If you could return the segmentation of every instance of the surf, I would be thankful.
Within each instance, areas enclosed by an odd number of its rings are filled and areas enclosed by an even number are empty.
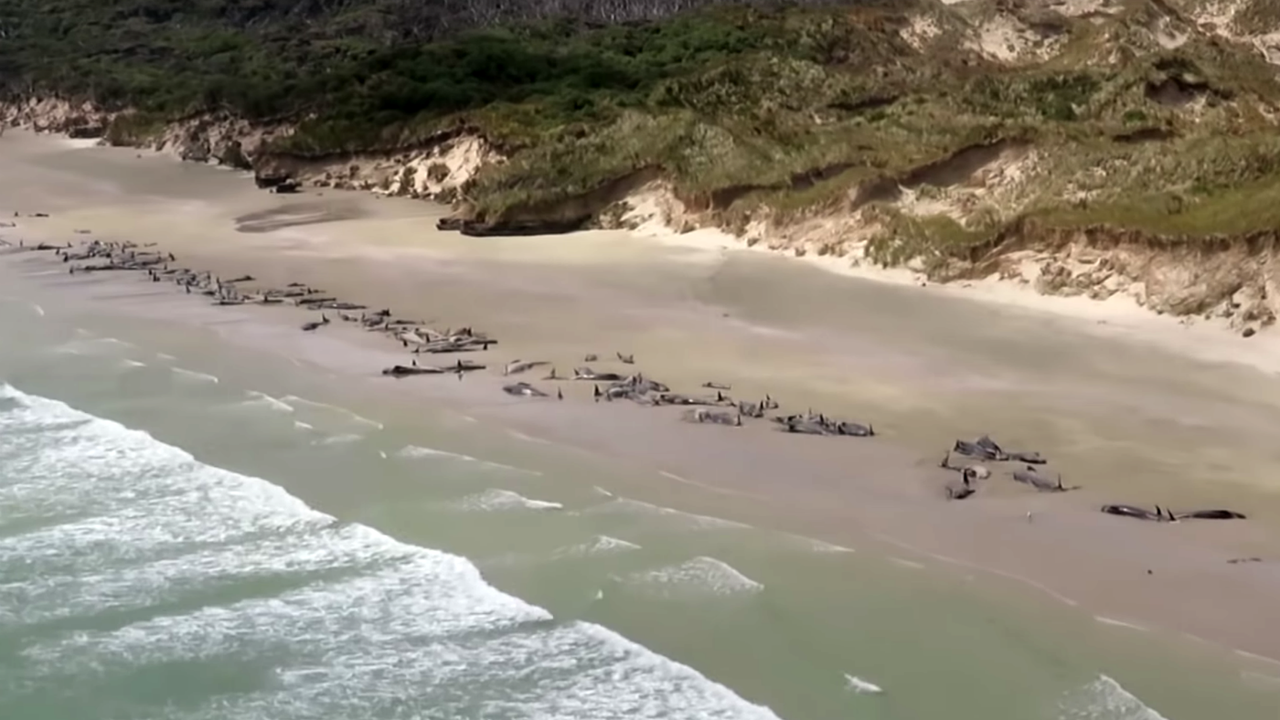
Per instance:
[[[486,460],[463,454],[416,445],[407,445],[395,453],[397,457],[408,459],[428,459],[435,458],[474,463],[480,466],[497,470],[502,470],[534,475],[541,475],[540,472]]]
[[[1093,681],[1082,687],[1067,694],[1060,705],[1060,714],[1058,720],[1169,720],[1165,716],[1148,706],[1109,676],[1102,674]]]
[[[615,496],[597,487],[597,491],[612,499],[577,512],[581,515],[633,515],[665,518],[690,529],[746,529],[751,526],[734,521],[710,516],[700,515],[627,498]]]
[[[448,503],[450,508],[468,512],[492,512],[530,510],[544,511],[549,510],[560,510],[564,507],[562,503],[528,498],[513,491],[496,488],[491,488]]]
[[[764,590],[765,586],[722,560],[706,556],[699,556],[684,562],[630,574],[618,579],[623,584],[644,591],[654,592],[666,596],[734,596],[753,595]]]
[[[404,712],[426,714],[442,708],[441,687],[484,706],[503,707],[522,716],[542,716],[611,717],[620,707],[651,708],[662,715],[778,720],[772,711],[743,699],[689,667],[656,654],[599,625],[578,621],[556,622],[550,612],[487,585],[475,565],[460,556],[399,542],[366,525],[340,523],[267,481],[206,465],[142,432],[0,384],[0,397],[10,401],[0,413],[0,488],[23,487],[21,501],[37,498],[83,517],[0,538],[0,557],[27,563],[25,572],[4,572],[8,581],[0,590],[0,623],[20,630],[72,618],[81,629],[50,630],[23,646],[14,683],[66,696],[77,674],[93,675],[105,667],[145,669],[233,658],[250,673],[257,658],[271,658],[260,683],[183,707],[178,717],[346,717],[368,715],[371,705],[392,702]],[[34,433],[13,440],[8,429],[43,427],[46,443],[33,442]],[[487,496],[522,505],[539,501],[497,491]],[[126,611],[124,624],[89,622],[90,618]],[[512,676],[529,680],[514,692],[504,680]],[[142,715],[169,711],[158,706],[137,708]],[[246,581],[260,589],[245,594]]]

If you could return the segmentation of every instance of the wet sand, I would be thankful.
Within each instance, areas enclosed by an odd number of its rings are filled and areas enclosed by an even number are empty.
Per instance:
[[[1267,432],[1280,417],[1280,386],[1252,355],[1250,364],[1208,363],[1203,352],[1174,353],[1163,328],[1134,343],[1095,322],[973,301],[950,293],[852,280],[782,259],[654,243],[617,233],[586,233],[570,237],[477,239],[437,233],[433,221],[443,211],[427,204],[336,193],[277,196],[262,193],[228,172],[110,150],[62,150],[50,139],[10,141],[0,145],[9,180],[0,181],[5,210],[48,211],[51,219],[19,218],[5,238],[158,242],[184,265],[232,276],[250,272],[265,284],[312,283],[341,298],[454,327],[470,323],[502,341],[485,359],[494,367],[514,358],[551,360],[564,374],[586,354],[635,353],[638,369],[687,393],[708,379],[729,383],[746,400],[770,393],[788,410],[814,409],[877,426],[872,440],[784,436],[762,423],[740,429],[681,425],[677,410],[590,403],[590,383],[565,384],[565,404],[508,398],[495,372],[458,381],[432,377],[392,381],[374,376],[379,368],[409,358],[394,342],[337,325],[304,335],[296,326],[315,315],[290,308],[216,308],[132,272],[69,278],[49,257],[7,256],[0,272],[21,274],[51,302],[209,328],[230,342],[272,351],[333,372],[353,392],[408,412],[416,403],[442,403],[521,433],[653,470],[649,496],[676,498],[683,507],[887,552],[1024,584],[1053,602],[1065,602],[1096,614],[1193,635],[1248,652],[1280,658],[1280,559],[1276,539],[1280,510],[1275,473],[1280,461]],[[998,474],[963,504],[943,501],[941,487],[955,476],[933,467],[951,441],[985,432],[1010,447],[1039,449],[1079,492],[1040,496]],[[1095,509],[1103,502],[1235,508],[1251,514],[1248,522],[1155,524],[1104,516]],[[1259,555],[1265,562],[1231,565],[1229,558]],[[626,370],[616,363],[598,363],[597,370]]]

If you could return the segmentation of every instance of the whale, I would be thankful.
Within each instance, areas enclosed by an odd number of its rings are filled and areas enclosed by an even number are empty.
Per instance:
[[[514,384],[504,385],[502,389],[506,393],[514,396],[533,397],[548,397],[548,394],[525,382],[519,382]]]
[[[1039,474],[1033,465],[1027,465],[1025,470],[1015,470],[1012,474],[1015,481],[1032,486],[1043,492],[1064,492],[1079,488],[1076,486],[1063,486],[1060,472],[1055,480]]]
[[[990,469],[982,465],[972,464],[959,466],[951,464],[951,453],[949,450],[939,464],[939,468],[960,472],[963,476],[967,473],[969,478],[975,480],[981,480],[991,478],[991,473]]]
[[[1224,509],[1205,509],[1180,513],[1176,516],[1180,518],[1207,519],[1246,519],[1246,515],[1235,511]]]
[[[504,368],[503,375],[510,375],[522,373],[533,368],[551,364],[547,361],[522,361],[518,359],[507,364]]]
[[[617,373],[607,372],[597,372],[588,367],[585,366],[574,369],[573,380],[584,380],[600,382],[611,382],[624,380],[623,376]]]
[[[1108,514],[1144,520],[1155,521],[1159,521],[1163,519],[1163,515],[1159,513],[1159,509],[1157,506],[1157,512],[1152,512],[1143,508],[1122,504],[1108,504],[1101,507],[1101,512]]]

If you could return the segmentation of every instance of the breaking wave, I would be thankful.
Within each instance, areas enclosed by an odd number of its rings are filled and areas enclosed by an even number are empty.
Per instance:
[[[727,563],[711,557],[699,556],[682,563],[635,573],[619,578],[624,584],[658,592],[664,595],[708,595],[727,596],[753,594],[763,591],[764,585],[748,577]]]
[[[450,506],[464,511],[481,512],[523,510],[558,510],[563,509],[562,503],[527,498],[515,492],[502,489],[488,489],[482,492],[470,495],[449,503]]]
[[[219,378],[213,375],[196,371],[186,369],[174,366],[176,367],[171,367],[172,372],[176,375],[189,379],[202,382],[214,383],[215,384],[219,383]]]
[[[1137,697],[1121,686],[1118,682],[1106,675],[1100,675],[1097,679],[1082,688],[1068,694],[1061,703],[1059,720],[1168,720],[1164,716],[1146,705]]]
[[[476,458],[468,455],[415,445],[408,445],[395,453],[399,457],[410,459],[439,458],[474,463],[480,466],[494,469],[511,471],[540,476],[539,472]]]
[[[548,612],[487,586],[474,565],[459,556],[402,543],[364,525],[340,523],[266,481],[209,466],[145,434],[0,384],[0,506],[6,519],[17,516],[44,523],[0,538],[0,629],[31,633],[0,694],[0,717],[42,696],[88,708],[100,691],[103,668],[164,676],[197,670],[203,662],[233,663],[255,681],[235,689],[193,690],[176,706],[158,697],[137,699],[131,717],[186,720],[269,717],[276,720],[328,717],[548,717],[599,720],[694,718],[713,720],[778,720],[767,708],[753,705],[695,671],[588,622],[554,620]],[[486,495],[492,502],[526,504],[539,502],[497,490]],[[622,541],[600,538],[596,545],[614,547]]]
[[[257,391],[248,391],[247,394],[251,399],[243,402],[242,405],[257,407],[264,407],[277,412],[290,413],[296,412],[294,407],[283,401],[261,392]]]
[[[295,395],[288,395],[281,398],[282,401],[296,406],[300,404],[320,408],[331,410],[348,416],[352,421],[372,427],[379,430],[383,429],[384,425],[380,422],[362,416],[344,407],[306,399]]]
[[[612,500],[580,510],[581,515],[605,515],[609,514],[636,515],[665,518],[677,524],[696,529],[746,529],[751,526],[734,521],[691,513],[655,505],[641,501],[610,495],[605,492]]]
[[[628,551],[641,549],[640,545],[605,535],[598,535],[588,542],[574,545],[557,550],[553,555],[554,559],[588,557],[613,554]]]

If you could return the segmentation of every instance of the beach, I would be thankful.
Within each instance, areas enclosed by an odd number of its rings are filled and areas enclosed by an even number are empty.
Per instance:
[[[443,326],[473,326],[500,340],[483,358],[490,368],[464,377],[381,378],[379,369],[411,358],[396,342],[340,322],[305,334],[297,328],[316,314],[293,307],[220,306],[135,271],[69,276],[51,253],[9,252],[1,258],[8,333],[33,332],[30,347],[90,343],[72,358],[84,376],[123,371],[119,358],[219,378],[196,387],[247,398],[283,428],[262,438],[265,459],[119,401],[122,379],[66,390],[18,351],[0,378],[20,389],[143,429],[213,465],[272,480],[333,517],[377,507],[360,523],[477,561],[487,580],[559,616],[584,616],[698,670],[787,719],[830,717],[849,701],[850,675],[889,689],[892,683],[856,667],[869,646],[886,651],[878,672],[902,683],[921,667],[923,699],[857,697],[856,717],[979,717],[1156,717],[1149,715],[1063,715],[1056,697],[1110,677],[1168,717],[1270,717],[1280,656],[1277,464],[1269,436],[1280,398],[1267,342],[1220,337],[1112,308],[1105,313],[1018,307],[1009,292],[971,293],[854,278],[808,264],[698,241],[599,231],[559,237],[467,238],[434,230],[444,207],[350,193],[265,194],[229,171],[11,132],[0,141],[0,159],[11,171],[0,188],[8,242],[130,241],[174,253],[178,264],[273,287],[302,281],[331,295]],[[614,353],[632,354],[643,373],[688,394],[712,380],[748,400],[770,395],[788,412],[817,411],[875,426],[874,438],[796,436],[756,420],[740,428],[681,424],[678,409],[591,402],[591,382],[543,383],[541,368],[521,378],[547,390],[562,387],[566,401],[509,397],[497,368],[516,358],[619,371]],[[1008,447],[1041,451],[1076,492],[1038,493],[1009,479],[1004,464],[965,502],[946,502],[942,489],[957,476],[935,466],[953,442],[987,433]],[[531,497],[581,513],[573,528],[650,549],[649,563],[604,572],[629,601],[609,612],[594,607],[581,570],[530,569],[527,557],[595,543],[547,523]],[[508,468],[489,488],[465,484],[429,501],[484,508],[422,530],[423,500],[404,478],[362,464],[399,456],[425,428],[473,473]],[[663,603],[695,587],[717,587],[735,603],[794,588],[769,624],[762,608],[692,609],[680,622],[656,623],[642,601],[657,586]],[[1102,503],[1231,508],[1249,514],[1247,522],[1148,523],[1098,513]],[[369,422],[336,423],[300,468],[272,454],[317,427],[289,396],[344,408]],[[699,516],[715,541],[618,537],[638,506],[619,514],[618,499],[644,504],[646,523]],[[363,451],[349,469],[365,482],[309,482],[332,451]],[[1021,672],[1026,690],[1002,701],[990,691],[995,678]],[[800,561],[754,534],[804,538]],[[1019,654],[1060,653],[1060,676]],[[963,667],[968,653],[991,657],[991,667]],[[1191,667],[1203,683],[1174,681]],[[103,350],[102,337],[129,343]]]

